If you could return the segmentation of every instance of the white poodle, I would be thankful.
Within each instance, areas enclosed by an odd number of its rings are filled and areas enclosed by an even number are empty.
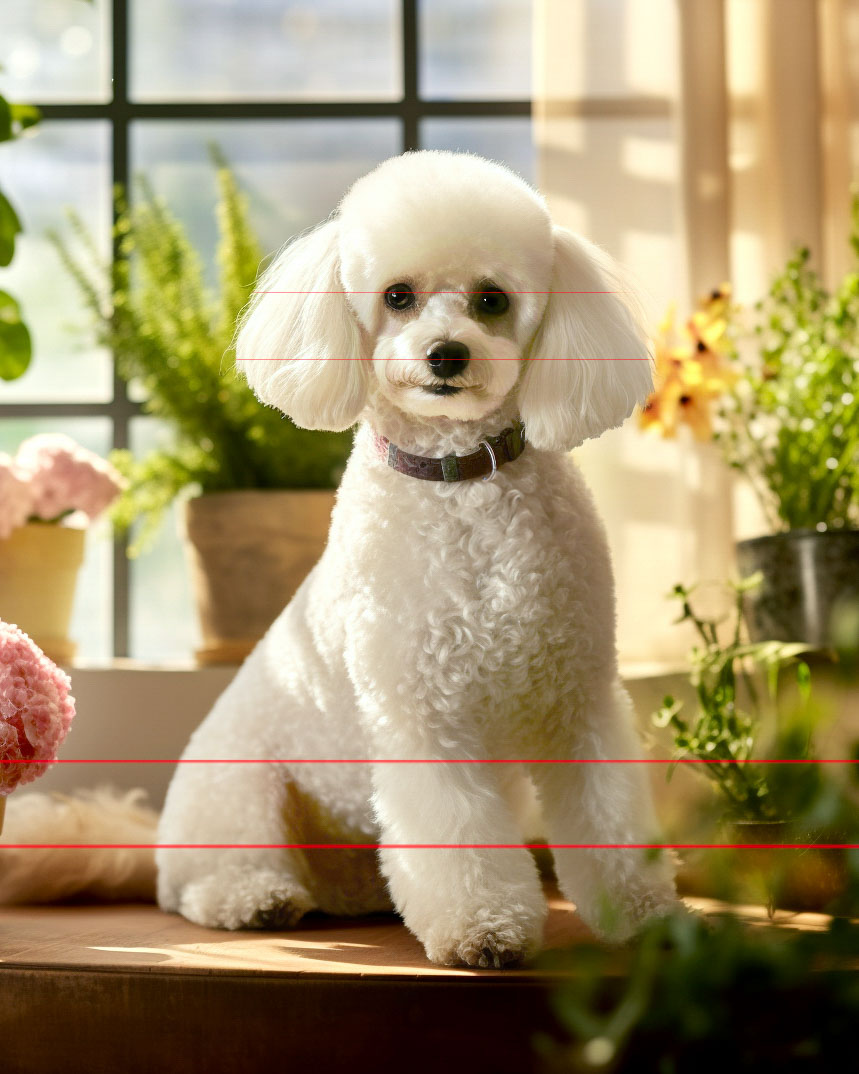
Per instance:
[[[161,844],[264,844],[240,849],[162,849],[157,852],[159,903],[203,925],[231,928],[292,925],[310,909],[355,915],[394,906],[436,963],[497,966],[525,959],[539,948],[546,906],[533,858],[521,845],[535,789],[550,844],[651,842],[656,831],[643,765],[545,764],[553,758],[635,758],[641,756],[629,698],[618,682],[613,581],[605,535],[585,483],[567,451],[623,421],[651,387],[650,356],[607,257],[590,243],[551,223],[543,198],[506,168],[470,155],[423,151],[390,159],[353,185],[331,218],[287,247],[264,276],[238,333],[237,362],[260,399],[309,429],[343,430],[360,421],[322,558],[191,739],[185,758],[224,758],[224,765],[179,765],[157,832]],[[640,850],[569,847],[553,851],[560,887],[596,931],[619,939],[675,903],[671,863]],[[373,763],[230,764],[232,758],[346,759]],[[383,849],[295,849],[282,844],[381,844]]]
[[[649,354],[609,259],[590,243],[551,223],[543,198],[506,168],[469,155],[423,151],[388,160],[352,187],[331,219],[288,246],[268,271],[238,333],[238,364],[259,397],[308,429],[345,430],[360,421],[322,558],[193,736],[183,757],[224,763],[178,765],[158,828],[159,905],[209,927],[291,926],[310,909],[350,915],[395,907],[436,963],[496,966],[521,961],[539,949],[546,907],[534,859],[521,843],[535,834],[534,807],[538,803],[561,889],[596,932],[617,940],[675,905],[672,862],[641,850],[591,845],[649,843],[657,834],[643,765],[550,763],[554,759],[640,758],[630,700],[618,681],[613,580],[605,534],[584,481],[567,453],[585,439],[622,423],[651,387]],[[23,850],[0,882],[0,899],[28,889]],[[233,763],[235,759],[292,759],[284,763]],[[31,828],[40,824],[35,795]]]

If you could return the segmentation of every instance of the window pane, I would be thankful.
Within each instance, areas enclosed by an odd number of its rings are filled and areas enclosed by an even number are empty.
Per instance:
[[[173,663],[190,661],[199,642],[188,567],[179,533],[179,507],[175,504],[165,515],[164,521],[154,541],[130,564],[130,654],[133,658],[148,662]],[[168,447],[172,441],[170,430],[162,423],[150,417],[133,418],[130,423],[130,447],[137,457],[141,457],[157,447]]]
[[[76,662],[85,663],[109,660],[112,654],[112,537],[110,524],[102,517],[88,528],[84,563],[78,576],[70,633],[71,639],[77,643]],[[111,422],[105,418],[40,418],[36,419],[0,419],[0,450],[13,455],[23,440],[38,433],[65,433],[82,445],[103,457],[107,456],[111,441]]]
[[[529,99],[531,95],[532,0],[420,0],[419,13],[420,54],[419,73],[420,95],[428,99]]]
[[[109,4],[104,0],[88,3],[77,0],[3,0],[0,10],[0,40],[2,44],[2,79],[3,95],[12,100],[35,102],[105,101],[110,99]]]
[[[509,118],[434,118],[423,120],[420,125],[421,147],[425,149],[442,149],[456,151],[471,152],[507,165],[529,182],[536,183],[536,153],[532,136],[532,124],[529,117],[513,117]]]
[[[34,136],[0,148],[4,160],[3,188],[17,209],[25,231],[17,242],[14,260],[4,275],[3,287],[20,299],[34,342],[34,356],[30,368],[19,380],[0,383],[0,401],[105,401],[111,399],[111,366],[106,352],[94,345],[90,317],[83,307],[78,288],[63,267],[45,232],[52,228],[69,237],[69,229],[64,210],[71,206],[80,216],[106,258],[110,249],[110,135],[107,123],[83,121],[45,122]]]
[[[402,94],[399,0],[282,0],[131,0],[131,96],[142,101],[165,100],[398,99]]]
[[[602,246],[635,276],[631,286],[638,288],[653,324],[661,317],[667,304],[683,292],[682,251],[676,226],[679,173],[678,148],[671,120],[617,118],[564,120],[564,136],[553,159],[549,154],[541,183],[545,194],[563,200],[566,225]]]
[[[395,120],[241,121],[141,121],[132,126],[132,164],[134,172],[143,172],[185,223],[206,267],[213,267],[216,242],[214,218],[215,178],[207,147],[213,141],[226,153],[250,199],[253,219],[265,250],[275,250],[296,233],[327,218],[351,183],[384,159],[400,152],[400,123]]]

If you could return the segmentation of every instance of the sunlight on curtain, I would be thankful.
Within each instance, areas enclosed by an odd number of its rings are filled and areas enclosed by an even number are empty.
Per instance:
[[[542,0],[537,5],[535,33],[535,134],[538,156],[538,181],[557,223],[568,226],[600,244],[630,271],[651,323],[655,325],[673,300],[681,314],[688,304],[684,246],[680,224],[683,190],[680,152],[673,109],[682,74],[678,58],[678,25],[674,0],[611,0]],[[609,533],[617,578],[620,652],[623,663],[674,662],[686,651],[690,637],[672,624],[677,609],[664,597],[674,584],[726,573],[730,548],[728,499],[725,485],[710,455],[685,442],[660,441],[645,435],[632,423],[580,448],[575,454],[595,494]]]
[[[828,283],[843,275],[848,263],[849,186],[859,163],[859,0],[538,0],[535,18],[534,99],[537,176],[557,222],[587,234],[634,273],[653,325],[672,300],[682,317],[699,295],[728,278],[740,302],[754,303],[796,243],[808,245]],[[682,655],[689,638],[671,625],[674,609],[662,596],[676,582],[727,578],[734,569],[733,540],[767,530],[750,490],[727,474],[714,448],[686,440],[659,441],[643,436],[631,422],[576,452],[605,518],[613,550],[618,585],[620,649],[624,661],[672,661]]]

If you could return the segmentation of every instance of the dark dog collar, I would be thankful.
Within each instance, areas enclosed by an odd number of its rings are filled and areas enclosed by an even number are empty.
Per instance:
[[[425,457],[404,452],[382,435],[375,433],[375,444],[380,455],[391,468],[406,475],[426,480],[453,482],[482,477],[484,481],[493,479],[498,468],[516,459],[525,448],[524,425],[519,419],[513,425],[495,436],[482,439],[477,450],[464,456],[451,455],[441,458]]]

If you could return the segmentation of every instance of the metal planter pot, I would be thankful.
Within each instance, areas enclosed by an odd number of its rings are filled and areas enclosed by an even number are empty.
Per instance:
[[[812,530],[795,530],[737,542],[739,574],[746,577],[760,570],[763,575],[762,585],[745,595],[744,608],[750,634],[753,641],[778,640],[806,643],[811,646],[824,648],[833,645],[833,623],[839,609],[859,600],[859,529],[819,532]]]

